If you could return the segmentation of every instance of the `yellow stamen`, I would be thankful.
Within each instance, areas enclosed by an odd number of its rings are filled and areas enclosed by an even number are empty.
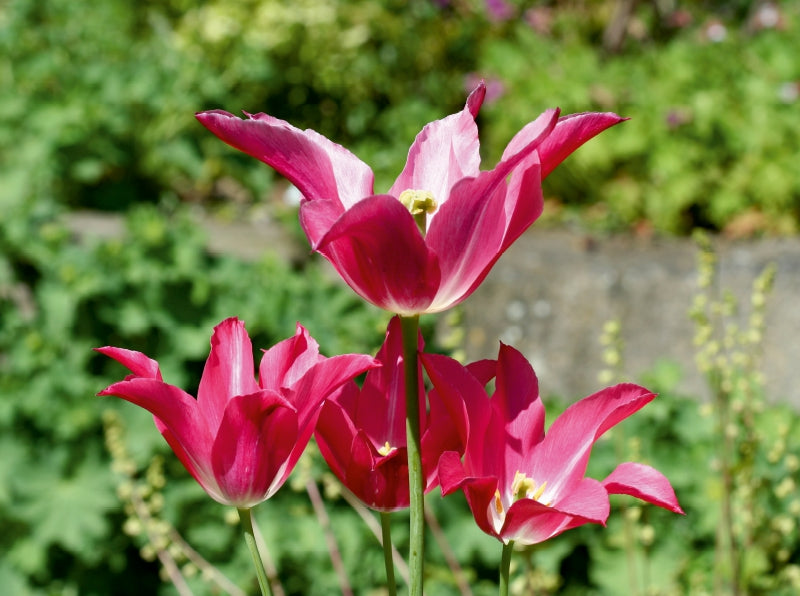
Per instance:
[[[412,215],[429,214],[434,213],[438,205],[432,193],[424,190],[419,190],[407,189],[401,193],[398,198],[401,203],[410,211]]]
[[[517,471],[514,478],[511,489],[514,501],[525,498],[532,499],[538,501],[542,496],[546,490],[547,482],[542,483],[542,485],[538,487],[532,478],[528,478],[524,473]],[[544,504],[549,506],[549,502]]]
[[[391,451],[395,449],[394,446],[393,448],[387,440],[384,445],[378,449],[378,453],[383,456],[384,456],[388,455]]]
[[[503,505],[501,500],[501,496],[499,490],[496,490],[495,495],[495,509],[498,515],[502,515],[504,511]]]

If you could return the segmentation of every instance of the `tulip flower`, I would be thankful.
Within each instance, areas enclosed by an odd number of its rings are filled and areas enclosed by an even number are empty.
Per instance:
[[[400,320],[394,316],[389,325],[385,340],[376,357],[382,366],[369,371],[361,388],[350,382],[323,405],[315,435],[320,451],[331,469],[344,485],[369,507],[380,512],[389,512],[409,507],[409,489],[406,424],[406,400]],[[440,455],[447,450],[463,451],[458,429],[466,428],[466,419],[452,393],[441,396],[435,391],[430,392],[430,411],[426,413],[425,395],[420,368],[417,373],[420,401],[422,469],[425,480],[425,493],[437,486],[436,466]],[[422,349],[421,335],[417,346]]]
[[[215,327],[211,340],[211,348],[199,385],[197,399],[177,387],[164,382],[157,362],[139,352],[113,347],[97,348],[100,352],[120,362],[132,372],[125,380],[112,384],[98,395],[116,395],[153,413],[156,426],[185,467],[211,497],[221,503],[247,509],[271,497],[284,483],[311,437],[322,404],[327,397],[345,383],[377,363],[366,355],[344,355],[328,358],[320,355],[316,342],[299,323],[295,335],[264,352],[259,369],[259,381],[255,381],[252,345],[243,323],[235,318],[229,318]]]
[[[502,253],[541,215],[543,204],[541,181],[566,157],[592,137],[624,119],[612,113],[580,113],[559,118],[559,110],[550,108],[520,130],[507,146],[500,161],[493,170],[481,171],[476,117],[486,94],[483,82],[469,96],[462,111],[426,125],[411,146],[404,169],[386,194],[375,194],[373,170],[345,148],[310,130],[302,130],[266,114],[246,114],[245,120],[219,109],[196,114],[199,121],[226,143],[272,166],[301,191],[300,221],[313,249],[330,261],[343,278],[365,301],[404,316],[443,311],[463,301],[478,287]]]
[[[477,524],[484,532],[507,544],[529,545],[544,541],[572,528],[588,523],[604,524],[609,514],[609,494],[628,494],[677,513],[682,512],[669,481],[653,467],[635,463],[622,463],[602,481],[584,477],[592,445],[603,433],[650,402],[656,396],[645,388],[632,384],[622,384],[602,390],[574,404],[555,420],[546,434],[544,429],[545,411],[539,396],[537,378],[531,366],[516,349],[501,344],[498,360],[481,361],[466,368],[444,356],[422,355],[434,387],[458,388],[465,397],[464,407],[470,414],[463,463],[457,451],[443,453],[438,466],[442,492],[446,494],[462,488]],[[491,398],[479,393],[492,377],[496,388]]]

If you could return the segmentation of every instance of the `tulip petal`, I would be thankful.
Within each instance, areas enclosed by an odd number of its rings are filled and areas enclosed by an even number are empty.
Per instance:
[[[518,151],[508,155],[493,170],[480,173],[476,178],[464,178],[453,187],[449,199],[431,218],[426,242],[439,259],[442,281],[433,303],[426,312],[435,312],[447,309],[468,297],[483,280],[499,257],[515,238],[508,237],[508,229],[518,235],[530,226],[541,211],[541,188],[537,185],[531,188],[522,188],[517,182],[511,194],[505,180],[519,165],[530,157],[556,123],[558,111],[550,110],[542,114],[539,135],[528,139],[528,143]],[[518,207],[520,201],[531,203],[526,208]]]
[[[284,391],[284,395],[298,412],[299,426],[307,425],[307,420],[330,394],[344,384],[360,374],[380,364],[370,356],[358,354],[345,354],[322,359],[309,369],[291,388]]]
[[[203,371],[198,390],[197,405],[211,432],[215,434],[220,424],[229,399],[235,396],[255,393],[259,388],[255,380],[254,372],[252,344],[242,321],[235,318],[228,318],[215,327],[211,340],[211,349]]]
[[[541,145],[538,150],[542,165],[541,179],[545,178],[567,157],[586,142],[604,130],[628,119],[613,113],[605,113],[588,112],[568,115],[560,118],[553,132]]]
[[[141,352],[108,346],[100,348],[93,349],[98,352],[114,359],[130,370],[135,376],[140,377],[162,380],[158,363]]]
[[[430,253],[411,214],[396,198],[386,195],[378,195],[361,201],[344,213],[320,242],[316,249],[331,262],[346,282],[364,299],[382,308],[403,315],[417,314],[426,310],[437,290],[441,278],[436,256]]]
[[[113,395],[126,400],[150,412],[155,417],[157,426],[187,469],[206,490],[217,486],[210,469],[205,464],[208,460],[209,451],[213,438],[194,398],[180,389],[156,379],[136,377],[113,384],[102,391],[98,395]]]
[[[346,210],[337,199],[317,199],[313,200],[302,200],[299,211],[299,218],[300,224],[308,239],[312,249],[316,251],[320,242],[325,235],[333,226],[338,219]]]
[[[517,544],[528,545],[543,542],[569,529],[588,523],[597,523],[604,524],[610,512],[610,506],[607,493],[597,480],[585,479],[574,488],[574,493],[570,495],[569,501],[548,506],[531,499],[522,499],[512,504],[508,511],[500,533],[505,541],[512,540]]]
[[[486,425],[489,421],[491,412],[490,403],[486,396],[483,386],[468,370],[455,360],[443,355],[423,353],[420,357],[434,388],[431,401],[431,418],[432,430],[438,431],[443,429],[434,429],[432,425],[446,425],[457,432],[461,444],[458,450],[463,453],[472,442],[475,449],[484,441]],[[439,410],[444,410],[447,415],[439,414]]]
[[[237,395],[229,400],[212,448],[211,461],[214,473],[222,492],[227,495],[236,495],[236,501],[227,503],[239,507],[250,507],[270,497],[280,486],[275,480],[283,470],[290,452],[295,445],[297,437],[297,416],[294,408],[279,395],[267,390],[247,395]]]
[[[298,188],[306,199],[338,199],[346,209],[362,198],[373,194],[373,174],[370,168],[349,151],[312,130],[303,131],[282,120],[263,114],[250,115],[244,120],[222,110],[212,110],[196,114],[197,119],[207,128],[226,143],[268,164],[284,176]]]
[[[259,380],[261,388],[279,392],[283,389],[292,387],[305,373],[323,358],[319,353],[319,348],[317,343],[303,326],[297,323],[295,331],[295,335],[279,342],[263,353],[259,368]]]
[[[446,201],[454,184],[462,178],[475,176],[479,173],[480,161],[478,130],[475,119],[485,94],[485,85],[481,85],[471,93],[463,110],[457,113],[427,124],[417,136],[410,149],[405,167],[387,194],[397,197],[406,189],[430,191],[440,205]]]
[[[620,384],[600,391],[572,405],[554,421],[542,442],[537,445],[531,457],[533,466],[530,473],[537,482],[548,481],[548,492],[554,500],[559,500],[562,490],[568,491],[583,478],[591,449],[595,441],[607,430],[640,409],[655,398],[655,394],[642,387],[632,384]]]
[[[649,466],[641,464],[628,462],[620,464],[602,483],[609,494],[623,494],[630,495],[677,513],[684,513],[678,502],[670,482],[660,472]]]

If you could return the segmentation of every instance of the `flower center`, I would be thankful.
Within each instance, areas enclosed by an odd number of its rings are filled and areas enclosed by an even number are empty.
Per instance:
[[[378,449],[378,453],[382,456],[386,456],[392,451],[396,449],[394,446],[393,448],[387,440],[384,445]]]
[[[512,493],[514,501],[525,498],[532,499],[538,501],[542,496],[547,486],[547,482],[542,483],[538,488],[532,478],[528,478],[524,473],[517,471],[512,485]],[[549,505],[547,502],[543,504]]]
[[[438,205],[432,193],[425,190],[406,189],[399,195],[398,200],[410,211],[423,235],[426,233],[427,215],[436,212]]]

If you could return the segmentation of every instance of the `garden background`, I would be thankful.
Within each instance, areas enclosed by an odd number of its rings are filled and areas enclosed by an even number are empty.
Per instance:
[[[221,593],[216,568],[252,592],[249,556],[223,507],[211,502],[167,449],[148,414],[118,400],[93,396],[121,373],[119,367],[90,349],[112,344],[142,351],[159,360],[166,380],[191,391],[199,378],[213,325],[234,314],[246,322],[255,346],[267,348],[303,322],[327,354],[376,351],[387,315],[365,306],[305,249],[296,221],[296,195],[264,165],[223,145],[194,120],[194,112],[209,109],[261,111],[316,130],[353,150],[377,172],[376,188],[388,188],[422,124],[461,109],[468,90],[483,77],[488,99],[479,119],[484,164],[493,164],[514,132],[545,109],[613,111],[632,118],[583,147],[547,179],[545,216],[526,235],[547,229],[568,230],[586,244],[615,233],[631,238],[688,239],[696,228],[727,238],[795,238],[800,221],[800,5],[796,2],[636,0],[532,1],[254,1],[2,0],[0,4],[0,522],[0,585],[6,594],[175,594],[159,576],[159,557],[173,560],[199,595]],[[696,301],[683,310],[696,324],[700,371],[708,381],[704,402],[676,390],[684,370],[662,359],[634,378],[662,395],[597,447],[591,470],[598,478],[621,458],[650,462],[672,479],[686,518],[616,499],[608,529],[584,526],[527,552],[513,573],[518,594],[729,594],[732,574],[750,594],[791,594],[800,588],[800,459],[800,418],[788,402],[798,396],[766,394],[760,363],[771,271],[753,280],[752,302],[735,301],[717,287],[712,250],[699,238]],[[341,581],[330,561],[325,527],[335,536],[349,582],[356,594],[380,594],[384,571],[379,545],[318,457],[309,452],[287,487],[255,513],[287,594],[339,594]],[[433,496],[428,503],[442,530],[432,525],[426,586],[430,594],[493,594],[500,548],[477,529],[462,498]],[[586,329],[584,341],[605,360],[595,373],[608,383],[628,375],[621,335],[653,334],[659,329],[629,329],[624,320]],[[264,241],[242,237],[234,253],[213,244],[221,224],[242,223],[275,236],[275,250],[252,250]],[[459,354],[467,335],[457,312],[436,335],[435,349]],[[720,513],[727,493],[736,514],[727,534]],[[309,498],[316,486],[324,493],[327,521]],[[92,227],[111,218],[120,224],[103,237]],[[556,409],[584,395],[552,395]],[[394,540],[402,546],[407,528],[399,515]],[[183,538],[214,566],[195,558]],[[783,348],[796,362],[798,345]]]

